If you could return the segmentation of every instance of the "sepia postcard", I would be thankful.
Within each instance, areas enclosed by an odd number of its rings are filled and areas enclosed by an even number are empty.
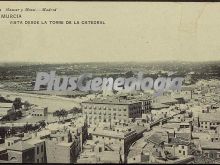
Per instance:
[[[191,2],[115,1],[16,1],[0,1],[0,164],[11,163],[27,163],[94,164],[109,163],[116,164],[120,163],[125,164],[139,163],[150,164],[220,164],[220,2]]]

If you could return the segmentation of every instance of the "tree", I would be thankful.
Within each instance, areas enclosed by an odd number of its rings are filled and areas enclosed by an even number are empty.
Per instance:
[[[68,113],[65,109],[61,109],[60,111],[60,115],[63,117],[63,121],[66,116],[67,118]]]
[[[46,123],[47,122],[43,121],[38,122],[40,123],[41,128],[45,128],[46,124]]]
[[[22,112],[20,111],[16,111],[18,112],[14,112],[16,113],[16,117],[19,118],[23,117],[22,116]]]
[[[60,120],[61,114],[59,110],[57,110],[54,112],[54,116],[57,116],[60,122]]]
[[[81,108],[73,107],[70,111],[69,109],[69,113],[75,114],[80,113],[82,113],[82,109]]]
[[[31,104],[27,101],[26,100],[23,104],[26,111],[27,110],[30,108]]]
[[[63,121],[66,116],[67,118],[68,112],[64,109],[60,109],[62,110],[58,110],[54,112],[54,116],[57,116],[59,118],[59,122],[61,117],[63,118]]]
[[[133,75],[135,74],[131,71],[129,71],[125,73],[125,77],[127,78],[135,76]]]
[[[21,98],[15,98],[15,100],[13,102],[13,106],[15,110],[17,110],[23,107],[22,106]]]

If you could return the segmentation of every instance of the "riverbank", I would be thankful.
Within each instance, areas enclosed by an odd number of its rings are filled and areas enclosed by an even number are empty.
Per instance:
[[[80,103],[85,100],[89,100],[88,99],[93,96],[90,95],[90,96],[73,98],[67,98],[59,96],[51,95],[29,94],[31,93],[8,91],[9,90],[0,89],[0,95],[10,100],[14,100],[16,97],[20,97],[22,100],[23,101],[28,101],[29,103],[37,105],[43,107],[48,107],[48,112],[55,112],[55,111],[60,109],[63,108],[67,110],[69,110],[73,108],[74,107],[80,107]]]

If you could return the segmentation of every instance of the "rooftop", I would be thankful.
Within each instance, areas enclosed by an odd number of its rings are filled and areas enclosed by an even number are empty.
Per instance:
[[[202,141],[204,142],[201,142],[201,148],[204,149],[216,149],[220,150],[220,142],[211,142],[205,141],[207,142]]]
[[[71,147],[73,143],[74,142],[68,142],[70,143],[66,142],[62,141],[63,142],[58,143],[58,145],[67,147]]]
[[[189,144],[190,146],[191,142],[183,138],[179,137],[175,138],[174,138],[170,144],[184,145],[188,146]]]
[[[161,135],[165,134],[162,132],[157,132],[155,133],[148,138],[147,137],[147,141],[149,141],[153,143],[158,145],[166,141],[165,137]]]
[[[106,129],[97,128],[93,130],[92,133],[92,134],[105,136],[119,138],[124,138],[132,133],[136,133],[137,132],[133,130],[129,131],[128,130],[122,131],[117,131],[119,132],[115,131]]]
[[[20,140],[22,138],[18,137],[9,137],[11,138],[7,138],[4,140],[13,141]]]
[[[164,104],[158,103],[153,103],[151,104],[153,109],[159,109],[164,108],[168,108],[169,106]]]
[[[203,115],[203,113],[199,115],[199,120],[202,121],[220,121],[220,113],[204,113]]]
[[[34,147],[34,145],[32,145],[24,141],[19,141],[14,144],[8,147],[7,149],[11,150],[20,151],[24,151],[30,149]]]
[[[163,103],[161,104],[165,103],[163,104],[168,103],[178,103],[178,101],[172,97],[168,96],[160,96],[157,98],[156,99],[158,103]]]
[[[0,103],[0,108],[12,108],[12,103]]]
[[[36,144],[43,142],[44,141],[37,138],[33,138],[26,141],[28,142],[28,143],[33,145]]]
[[[128,105],[138,103],[140,103],[140,101],[138,101],[135,99],[127,99],[129,100],[125,99],[118,99],[113,97],[110,97],[106,98],[96,98],[81,102],[84,103],[88,103],[101,104],[105,104],[120,105]]]

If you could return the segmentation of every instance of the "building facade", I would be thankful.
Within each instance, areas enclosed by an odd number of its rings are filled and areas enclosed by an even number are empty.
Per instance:
[[[96,125],[99,123],[103,122],[107,122],[118,123],[116,122],[123,123],[127,123],[129,120],[129,118],[140,118],[142,115],[142,104],[140,101],[132,100],[118,99],[114,99],[106,98],[108,99],[102,98],[98,98],[91,100],[82,102],[82,107],[83,115],[87,116],[87,120],[89,125]]]

